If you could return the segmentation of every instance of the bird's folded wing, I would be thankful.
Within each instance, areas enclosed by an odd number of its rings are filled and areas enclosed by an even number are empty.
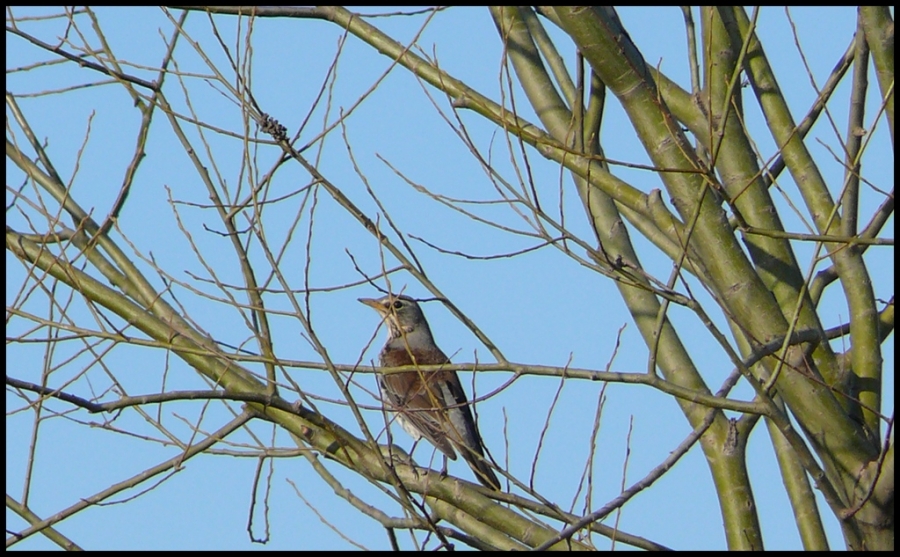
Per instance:
[[[420,379],[426,375],[415,372],[394,373],[380,377],[382,383],[383,391],[387,396],[388,410],[395,412],[418,430],[421,435],[452,460],[456,460],[456,454],[447,436],[443,406],[442,397],[439,386],[428,390]]]

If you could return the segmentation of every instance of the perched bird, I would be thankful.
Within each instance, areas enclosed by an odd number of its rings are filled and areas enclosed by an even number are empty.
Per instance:
[[[484,457],[483,445],[464,391],[456,372],[450,369],[427,372],[415,370],[401,373],[379,374],[377,378],[384,402],[388,405],[388,409],[396,413],[399,424],[417,441],[424,437],[449,458],[455,461],[458,450],[482,484],[497,491],[501,489],[500,483]],[[433,365],[449,363],[449,359],[435,344],[428,324],[418,303],[407,295],[389,295],[376,299],[360,298],[360,302],[375,309],[388,324],[389,338],[380,353],[380,364],[383,368],[410,365]]]

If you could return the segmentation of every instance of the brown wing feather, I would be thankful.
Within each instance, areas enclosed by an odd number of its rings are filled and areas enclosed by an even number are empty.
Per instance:
[[[454,445],[476,474],[478,480],[486,486],[497,491],[501,491],[501,484],[488,463],[484,460],[483,443],[475,423],[470,406],[456,372],[449,372],[453,377],[448,377],[446,383],[448,406],[456,406],[448,410],[449,418],[447,433]]]

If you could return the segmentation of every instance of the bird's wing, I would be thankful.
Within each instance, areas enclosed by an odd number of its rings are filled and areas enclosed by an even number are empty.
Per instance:
[[[444,406],[448,408],[447,413],[447,418],[449,422],[446,427],[448,435],[455,444],[463,446],[478,453],[483,455],[481,439],[473,418],[470,406],[457,374],[453,371],[438,372],[443,375],[438,383],[441,387],[441,393]]]
[[[451,371],[447,371],[448,377],[440,383],[448,409],[446,413],[449,423],[446,424],[447,435],[463,457],[476,474],[478,480],[484,485],[497,491],[501,491],[501,484],[490,466],[484,459],[483,443],[474,420],[467,398],[456,373]]]
[[[400,417],[417,430],[426,439],[451,459],[456,460],[456,454],[442,424],[446,418],[442,418],[442,409],[445,405],[441,399],[441,388],[431,381],[435,373],[426,374],[415,371],[389,374],[378,377],[382,386],[382,391],[386,396],[389,410],[397,413]],[[429,389],[424,384],[436,385]]]

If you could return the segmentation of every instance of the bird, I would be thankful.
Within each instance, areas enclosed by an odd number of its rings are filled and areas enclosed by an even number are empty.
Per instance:
[[[406,372],[376,375],[383,400],[395,414],[400,425],[417,442],[423,437],[450,459],[455,461],[457,450],[472,469],[480,483],[493,490],[501,491],[501,484],[484,457],[484,446],[465,393],[455,370],[441,370],[426,372],[415,370]],[[419,304],[410,296],[390,294],[380,298],[359,298],[360,302],[376,310],[388,326],[388,338],[378,357],[382,367],[396,367],[410,365],[437,365],[451,362],[435,343],[429,325]]]

